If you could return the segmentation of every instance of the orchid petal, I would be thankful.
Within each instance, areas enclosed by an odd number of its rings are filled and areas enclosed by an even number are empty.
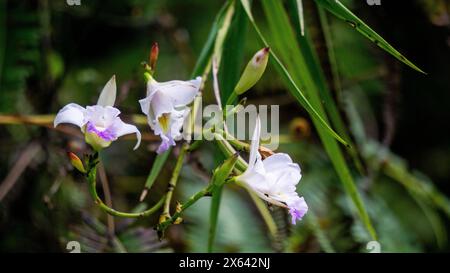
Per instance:
[[[113,125],[113,129],[115,132],[117,137],[121,137],[121,136],[135,133],[136,134],[137,142],[134,148],[132,149],[136,150],[139,146],[141,142],[141,134],[139,130],[138,130],[136,126],[123,122],[120,118],[117,118],[114,123]]]
[[[99,105],[95,105],[93,106],[87,106],[86,109],[85,119],[85,123],[90,122],[97,127],[99,127],[106,128],[111,126],[118,117],[121,111],[114,107],[110,106],[108,106],[104,107]]]
[[[161,135],[162,142],[161,143],[156,152],[159,154],[160,154],[164,152],[169,149],[170,146],[175,146],[175,141],[169,135],[169,137],[165,135]]]
[[[190,109],[186,107],[185,109],[181,110],[174,110],[171,114],[171,119],[170,130],[169,132],[173,139],[177,140],[181,135],[181,130],[183,126],[184,122],[186,118],[189,114],[190,113]]]
[[[181,81],[177,80],[159,83],[155,81],[149,81],[148,91],[150,95],[154,92],[161,92],[170,97],[172,100],[174,106],[183,106],[189,104],[193,101],[199,90],[201,84],[202,78],[198,76],[196,79],[188,81]]]
[[[103,89],[100,94],[97,104],[98,105],[106,107],[107,106],[114,106],[114,105],[116,98],[116,94],[117,90],[115,76],[114,74],[111,79],[106,83]]]
[[[154,117],[156,123],[158,119],[158,118],[162,116],[165,113],[170,113],[174,110],[174,106],[172,101],[170,97],[163,93],[158,91],[153,96],[150,106],[150,111],[153,113]]]
[[[295,225],[297,220],[301,220],[308,210],[308,206],[303,197],[298,197],[293,204],[288,204],[289,208],[289,211],[291,215],[292,220],[292,224],[294,224]]]
[[[285,184],[290,184],[295,186],[301,179],[301,170],[299,165],[293,162],[289,155],[282,153],[277,153],[270,156],[263,160],[264,168],[266,172],[270,173],[274,176],[279,177],[278,181]]]
[[[58,113],[55,118],[54,123],[54,127],[62,123],[68,123],[73,124],[81,128],[85,123],[84,118],[84,114],[85,116],[86,109],[79,105],[74,103],[70,103],[62,108]]]

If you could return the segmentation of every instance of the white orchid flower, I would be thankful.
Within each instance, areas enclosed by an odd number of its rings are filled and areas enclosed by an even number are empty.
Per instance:
[[[292,219],[292,223],[295,224],[297,220],[301,220],[308,210],[308,207],[303,197],[299,197],[296,191],[296,186],[299,182],[301,178],[301,171],[299,165],[292,162],[292,159],[286,153],[277,153],[270,156],[263,160],[259,152],[259,143],[261,127],[259,118],[258,116],[252,139],[250,153],[249,164],[247,170],[241,175],[235,178],[237,181],[242,182],[255,192],[259,196],[268,202],[281,207],[288,208]]]
[[[117,108],[113,107],[116,97],[116,86],[115,75],[105,85],[99,97],[97,104],[93,106],[88,106],[85,108],[75,103],[71,103],[65,106],[59,111],[54,120],[54,127],[62,123],[69,123],[78,126],[84,134],[86,142],[92,146],[97,151],[107,147],[118,138],[124,135],[136,133],[137,141],[134,149],[137,149],[140,144],[141,139],[141,135],[136,126],[124,123],[119,117],[120,112]]]
[[[171,146],[175,146],[175,141],[181,137],[181,131],[184,121],[191,110],[187,105],[193,101],[199,90],[202,80],[201,76],[189,81],[182,81],[176,80],[165,82],[158,82],[151,78],[147,84],[147,97],[139,101],[142,111],[148,118],[148,122],[155,134],[160,136],[162,141],[157,150],[157,154],[165,151]]]

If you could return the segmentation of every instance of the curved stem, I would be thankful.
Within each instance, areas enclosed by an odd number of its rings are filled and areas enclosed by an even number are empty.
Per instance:
[[[134,218],[145,217],[150,215],[156,212],[163,204],[167,196],[163,196],[154,206],[149,209],[142,212],[134,213],[130,213],[118,211],[106,205],[97,194],[96,185],[96,179],[97,169],[99,161],[98,154],[96,151],[93,155],[89,156],[88,160],[87,173],[88,186],[89,192],[95,203],[104,211],[109,214],[113,216],[128,218]]]

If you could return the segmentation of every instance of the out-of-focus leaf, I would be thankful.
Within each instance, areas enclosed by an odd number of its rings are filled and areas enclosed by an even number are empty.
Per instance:
[[[396,58],[405,64],[417,71],[422,73],[426,73],[423,71],[410,61],[407,59],[383,38],[366,24],[338,0],[316,0],[316,4],[317,3],[339,18],[347,22],[350,26],[354,28],[364,36]]]
[[[191,77],[195,77],[203,74],[208,67],[211,63],[211,57],[213,53],[214,48],[217,34],[223,23],[225,15],[231,7],[231,1],[227,1],[219,12],[214,21],[207,39],[202,50],[191,75]]]

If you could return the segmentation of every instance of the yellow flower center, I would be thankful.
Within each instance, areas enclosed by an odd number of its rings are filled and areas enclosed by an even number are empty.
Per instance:
[[[170,118],[170,114],[169,113],[165,113],[160,117],[159,116],[158,121],[164,133],[167,133],[169,129]]]

